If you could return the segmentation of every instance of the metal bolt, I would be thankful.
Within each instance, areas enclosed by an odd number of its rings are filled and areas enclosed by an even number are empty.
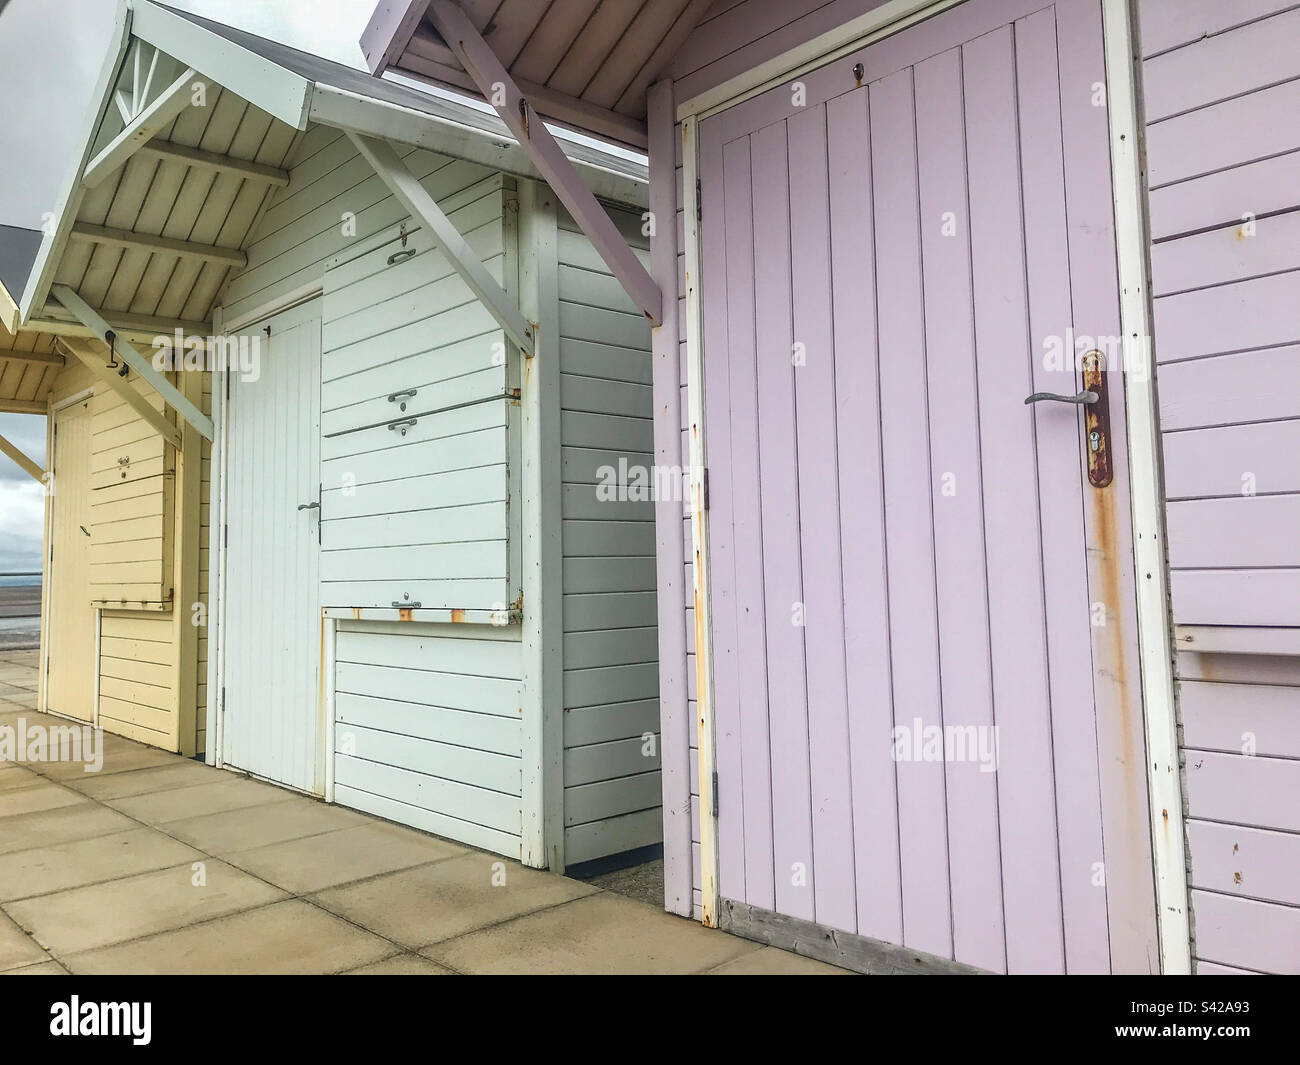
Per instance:
[[[860,82],[863,80],[865,73],[865,69],[863,64],[860,62],[855,64],[852,70],[853,75],[856,81]]]

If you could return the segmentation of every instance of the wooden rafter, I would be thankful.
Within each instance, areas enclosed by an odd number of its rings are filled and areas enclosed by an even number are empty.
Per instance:
[[[48,404],[43,400],[30,400],[0,399],[0,413],[14,413],[44,415],[48,413]]]
[[[139,148],[139,154],[150,156],[192,167],[227,173],[243,179],[281,187],[289,184],[289,174],[286,170],[250,161],[158,140],[153,140]]]
[[[71,239],[144,251],[215,263],[241,269],[247,264],[247,257],[241,250],[198,243],[77,222],[70,231]]]
[[[213,334],[211,323],[162,318],[107,311],[96,311],[120,337],[135,342],[149,344],[157,335],[172,335],[178,328],[185,336],[200,336],[206,338]],[[45,309],[27,322],[25,328],[58,337],[98,337],[98,333],[72,317],[64,308],[47,305]]]
[[[7,361],[13,361],[34,364],[58,366],[64,366],[66,359],[56,352],[43,352],[0,348],[0,362]]]

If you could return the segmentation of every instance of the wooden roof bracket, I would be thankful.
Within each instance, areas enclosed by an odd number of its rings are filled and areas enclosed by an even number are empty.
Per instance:
[[[441,208],[386,141],[348,131],[348,136],[398,201],[429,230],[436,243],[474,294],[498,321],[512,342],[520,348],[526,357],[532,357],[535,350],[534,331],[509,296],[493,277]]]
[[[111,333],[113,348],[131,368],[149,383],[177,413],[210,442],[214,439],[215,432],[212,420],[153,367],[152,363],[119,335],[115,334],[108,323],[73,290],[66,285],[53,285],[50,291],[67,310],[98,338],[108,344]],[[175,440],[161,428],[156,420],[138,407],[126,393],[139,396],[134,388],[112,374],[100,376],[122,394],[155,428],[172,442],[180,440],[178,431],[163,420],[175,436]],[[96,361],[93,352],[78,345],[64,343],[66,347],[94,369]],[[146,406],[154,416],[158,413],[146,402]]]
[[[452,0],[431,0],[426,14],[488,102],[495,109],[621,285],[652,326],[661,325],[664,301],[661,291],[539,117],[534,121],[532,106],[462,9]]]
[[[29,475],[39,483],[45,484],[45,471],[33,460],[20,449],[2,435],[0,435],[0,452],[7,456]]]

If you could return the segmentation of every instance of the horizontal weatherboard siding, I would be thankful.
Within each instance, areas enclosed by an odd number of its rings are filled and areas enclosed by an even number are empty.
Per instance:
[[[650,337],[648,325],[573,221],[561,211],[558,245],[563,552],[563,595],[564,814],[566,862],[570,865],[658,842],[662,837],[659,736],[654,507],[648,496],[631,493],[611,498],[599,486],[609,481],[611,471],[652,468],[653,454]],[[616,211],[614,221],[648,266],[648,255],[638,216]]]
[[[337,634],[333,733],[336,801],[514,858],[520,855],[522,663],[518,629],[484,632],[454,626],[357,624],[341,627]]]

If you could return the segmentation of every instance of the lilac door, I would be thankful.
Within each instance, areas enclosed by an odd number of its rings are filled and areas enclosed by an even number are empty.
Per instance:
[[[973,0],[700,123],[705,385],[710,504],[720,892],[724,898],[1001,972],[1147,971],[1158,966],[1128,514],[1122,374],[1109,372],[1113,482],[1093,488],[1088,479],[1081,407],[1061,402],[1024,403],[1031,392],[1078,393],[1074,337],[1118,337],[1119,328],[1099,0]]]

